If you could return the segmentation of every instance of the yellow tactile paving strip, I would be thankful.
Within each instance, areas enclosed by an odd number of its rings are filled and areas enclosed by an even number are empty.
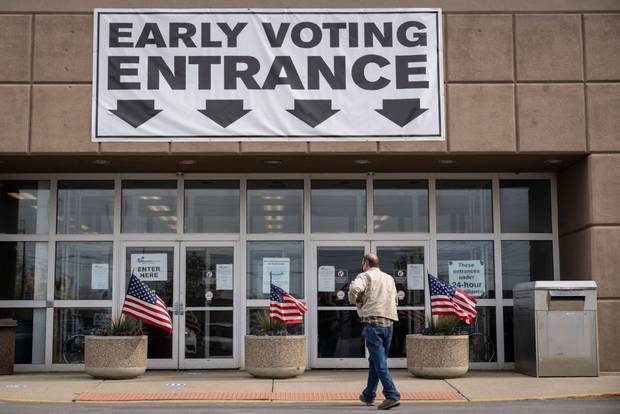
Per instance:
[[[163,401],[167,400],[182,401],[192,400],[213,401],[310,401],[314,402],[333,401],[352,401],[358,399],[358,393],[348,392],[191,392],[139,393],[114,393],[92,392],[82,392],[73,401],[80,402],[123,401]],[[465,400],[460,394],[454,391],[440,391],[436,392],[405,392],[401,394],[401,401],[436,401],[440,400],[457,401]]]

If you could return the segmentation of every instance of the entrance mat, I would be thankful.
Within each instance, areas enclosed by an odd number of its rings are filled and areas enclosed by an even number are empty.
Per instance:
[[[358,399],[359,393],[353,392],[173,392],[151,393],[115,393],[93,392],[82,392],[73,401],[80,402],[140,401],[261,401],[304,401],[313,402],[336,401],[353,401]],[[401,401],[436,401],[440,400],[459,401],[465,400],[457,391],[437,391],[433,392],[401,392]]]

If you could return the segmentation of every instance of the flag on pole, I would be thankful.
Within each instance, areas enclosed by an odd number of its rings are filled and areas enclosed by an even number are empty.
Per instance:
[[[163,300],[158,296],[141,280],[136,275],[132,273],[129,284],[127,294],[122,309],[123,314],[129,315],[146,323],[167,331],[171,336],[172,332],[172,321],[167,309],[167,307]]]
[[[476,307],[477,301],[464,291],[448,283],[437,278],[429,273],[429,287],[431,302],[431,312],[432,316],[455,316],[462,320],[469,325],[477,315]]]
[[[290,294],[274,284],[271,284],[271,291],[269,313],[269,318],[273,320],[277,320],[287,324],[294,324],[303,323],[303,316],[307,310],[306,304],[302,301],[295,298]]]

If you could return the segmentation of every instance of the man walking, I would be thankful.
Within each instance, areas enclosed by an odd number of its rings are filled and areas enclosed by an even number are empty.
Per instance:
[[[349,294],[349,302],[356,304],[358,314],[361,319],[365,341],[369,354],[369,369],[367,386],[359,397],[362,402],[367,405],[372,405],[376,396],[376,392],[379,380],[382,384],[385,399],[377,408],[381,410],[386,410],[400,405],[400,395],[394,384],[387,365],[387,360],[393,332],[393,323],[398,320],[396,305],[397,305],[397,293],[395,283],[393,278],[379,269],[379,257],[373,253],[368,253],[363,257],[362,266],[362,271],[350,285]]]

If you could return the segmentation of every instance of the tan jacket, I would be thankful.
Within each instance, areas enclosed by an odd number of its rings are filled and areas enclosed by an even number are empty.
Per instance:
[[[357,311],[360,318],[370,316],[378,316],[390,319],[394,321],[398,321],[397,310],[396,306],[398,301],[397,293],[395,283],[393,277],[383,272],[377,267],[372,267],[365,272],[358,274],[354,281],[350,284],[348,296],[350,303],[355,303],[357,307]]]

